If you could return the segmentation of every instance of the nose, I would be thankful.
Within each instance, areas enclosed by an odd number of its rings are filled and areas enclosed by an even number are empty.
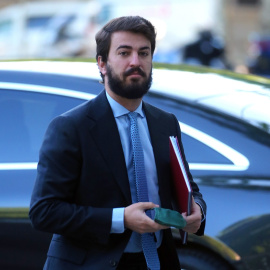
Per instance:
[[[134,52],[131,56],[130,65],[130,66],[134,66],[132,67],[136,66],[140,66],[139,55],[138,54]]]

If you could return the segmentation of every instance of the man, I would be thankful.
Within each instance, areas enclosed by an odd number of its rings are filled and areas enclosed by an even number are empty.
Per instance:
[[[41,148],[36,181],[31,201],[30,216],[33,226],[40,230],[54,233],[48,253],[48,257],[44,269],[96,269],[153,269],[181,269],[169,227],[155,223],[147,210],[157,207],[172,209],[172,196],[169,151],[169,136],[177,136],[182,150],[181,137],[179,125],[174,115],[162,111],[142,101],[143,97],[151,86],[152,58],[155,47],[155,30],[150,22],[140,17],[122,17],[112,20],[96,34],[98,66],[106,89],[94,99],[54,119],[48,128]],[[188,171],[193,191],[192,212],[190,216],[183,215],[187,223],[185,231],[202,235],[204,230],[206,207],[198,188]],[[143,169],[137,167],[137,149],[133,147],[138,136],[143,149]],[[147,181],[147,186],[143,188],[137,186],[139,181]],[[140,199],[141,190],[146,190],[147,199]],[[150,243],[151,247],[151,255],[144,247]],[[138,174],[143,175],[142,180],[137,180]],[[131,126],[131,122],[138,126]]]

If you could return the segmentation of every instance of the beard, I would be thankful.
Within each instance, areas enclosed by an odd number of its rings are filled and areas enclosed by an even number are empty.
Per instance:
[[[150,73],[147,78],[147,74],[138,67],[132,68],[123,73],[123,79],[120,79],[120,77],[114,74],[113,70],[112,69],[108,63],[107,64],[107,68],[108,84],[111,90],[116,94],[124,98],[131,99],[138,99],[143,97],[149,90],[151,86],[152,82],[152,68]],[[144,78],[143,82],[139,82],[139,80],[135,79],[131,80],[130,84],[126,84],[126,79],[131,73],[136,72]]]

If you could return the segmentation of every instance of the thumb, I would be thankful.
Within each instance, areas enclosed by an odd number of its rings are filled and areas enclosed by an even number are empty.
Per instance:
[[[187,213],[185,212],[181,214],[183,215],[182,216],[185,218],[187,218]]]

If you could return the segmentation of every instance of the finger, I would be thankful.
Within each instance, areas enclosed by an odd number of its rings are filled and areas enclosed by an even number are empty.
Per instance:
[[[158,223],[151,219],[151,221],[149,221],[148,225],[149,225],[148,229],[149,231],[147,232],[155,232],[161,230],[170,228],[169,226],[163,225]]]
[[[144,210],[158,207],[160,206],[151,202],[141,202],[139,203],[138,204],[138,205],[140,209],[144,209]]]

